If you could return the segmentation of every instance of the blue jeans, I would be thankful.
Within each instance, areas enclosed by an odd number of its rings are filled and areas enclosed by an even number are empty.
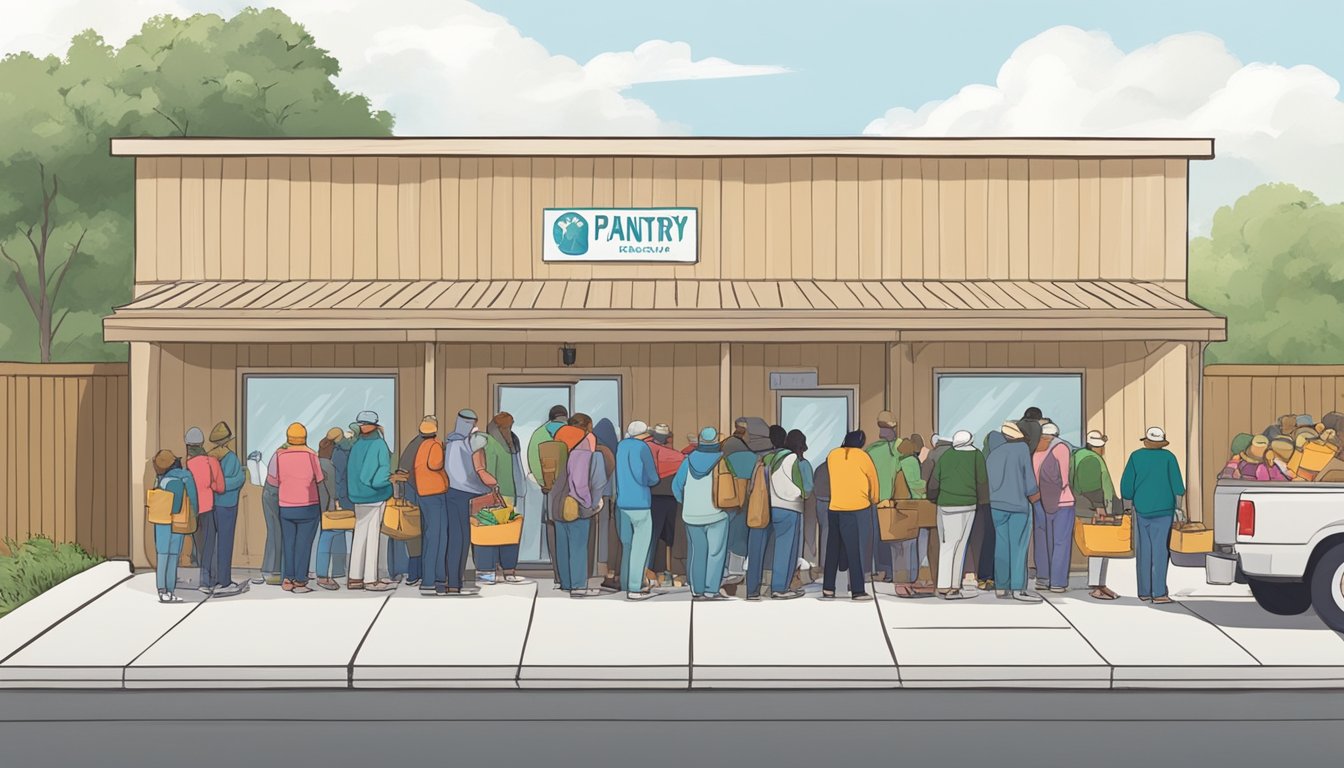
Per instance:
[[[283,578],[298,582],[306,582],[308,578],[308,566],[320,520],[320,508],[318,503],[299,507],[280,507],[281,531],[284,550],[282,569]]]
[[[727,546],[730,553],[743,557],[747,556],[748,552],[750,530],[746,524],[746,513],[740,509],[727,510],[729,527],[728,532]]]
[[[772,592],[784,592],[788,590],[797,561],[798,534],[800,514],[790,510],[772,507],[770,524],[764,529],[751,529],[749,533],[747,591],[750,596],[760,594],[767,545],[773,538],[772,575],[770,587]]]
[[[864,594],[867,575],[861,565],[863,561],[862,550],[861,533],[868,511],[827,511],[828,527],[823,583],[823,589],[827,592],[834,592],[843,548],[848,565],[848,574],[851,592],[855,596]]]
[[[176,587],[178,562],[181,553],[185,535],[173,532],[171,524],[155,524],[154,529],[156,556],[156,586],[159,592],[174,591]]]
[[[238,511],[237,505],[229,506],[216,505],[212,512],[199,516],[199,528],[196,540],[200,547],[197,557],[201,575],[201,585],[208,586],[226,587],[232,584],[231,564]]]
[[[1031,512],[1011,512],[992,508],[993,523],[995,531],[995,562],[994,573],[995,589],[1000,590],[1022,591],[1026,589],[1027,569],[1027,554],[1030,538]]]
[[[621,580],[623,587],[629,592],[634,593],[642,591],[645,560],[652,538],[652,509],[632,509],[618,508],[618,535],[622,545]],[[556,522],[557,540],[557,552],[560,548],[558,541],[560,522]],[[636,557],[632,558],[632,553],[638,553]],[[562,574],[561,579],[563,588],[564,578]]]
[[[1041,505],[1037,504],[1034,511],[1033,534],[1037,581],[1046,583],[1051,587],[1067,587],[1073,544],[1073,533],[1076,518],[1074,505],[1060,506],[1055,513],[1046,512]]]
[[[1173,523],[1173,516],[1169,514],[1158,517],[1145,517],[1135,514],[1134,519],[1137,528],[1135,538],[1138,597],[1166,597],[1168,593],[1167,576],[1171,528]]]
[[[283,551],[278,490],[275,486],[264,485],[262,495],[262,505],[266,536],[262,561],[262,573],[268,575],[279,575],[282,567]]]
[[[477,573],[488,572],[493,572],[498,569],[509,571],[516,569],[518,563],[520,548],[519,543],[510,545],[488,546],[477,546],[473,547],[475,565]]]
[[[586,589],[588,572],[588,543],[591,520],[586,518],[569,522],[559,521],[554,522],[556,537],[556,561],[559,573],[561,589],[567,591]],[[648,548],[642,548],[641,552],[646,552]]]
[[[447,520],[446,572],[448,588],[460,589],[463,584],[467,557],[470,546],[470,502],[477,494],[450,488],[446,495],[447,503]]]
[[[862,571],[864,575],[881,572],[892,578],[893,563],[892,548],[888,542],[881,541],[878,535],[876,512],[875,507],[866,512],[861,512],[860,525],[860,540]],[[851,574],[856,560],[850,557]]]
[[[425,590],[445,587],[447,579],[446,575],[448,540],[448,496],[445,494],[418,496],[421,518],[422,540],[422,577],[421,588]]]
[[[389,577],[393,579],[400,575],[404,575],[408,581],[415,581],[420,580],[422,575],[423,559],[422,555],[410,556],[409,542],[388,538],[386,564]]]
[[[338,530],[321,530],[318,535],[315,570],[318,578],[342,578],[347,575],[348,553],[349,548],[347,542],[348,531]]]
[[[713,595],[718,593],[721,586],[727,554],[729,519],[724,519],[713,523],[702,525],[686,524],[688,554],[687,573],[692,595]]]

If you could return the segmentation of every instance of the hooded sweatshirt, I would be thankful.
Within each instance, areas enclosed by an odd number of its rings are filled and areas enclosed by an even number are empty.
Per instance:
[[[1056,512],[1061,508],[1074,506],[1075,500],[1069,481],[1071,462],[1071,452],[1066,443],[1057,437],[1042,435],[1041,441],[1049,441],[1045,451],[1038,451],[1033,454],[1033,463],[1041,493],[1042,506],[1048,514]]]
[[[731,471],[738,479],[749,479],[759,458],[775,450],[769,436],[769,425],[762,419],[755,417],[745,417],[747,432],[745,438],[732,438],[724,444],[724,455]],[[740,450],[743,446],[747,450]]]
[[[221,445],[211,450],[208,455],[218,460],[224,480],[224,490],[215,494],[214,502],[216,506],[232,508],[238,506],[240,491],[246,481],[247,476],[242,463],[237,454],[225,445]]]
[[[526,460],[528,469],[534,479],[539,483],[542,476],[539,450],[540,444],[553,440],[556,432],[567,423],[562,420],[554,420],[545,423],[538,427],[532,434],[529,440]]]
[[[715,507],[713,501],[713,489],[712,470],[722,456],[719,444],[710,443],[697,446],[686,458],[674,475],[671,486],[673,495],[681,504],[683,522],[688,525],[710,525],[727,519],[727,513]]]
[[[989,497],[991,507],[995,510],[1014,513],[1028,513],[1032,509],[1028,497],[1036,495],[1039,491],[1030,451],[1024,441],[1019,440],[1004,443],[992,451],[986,458],[986,466],[989,478]]]
[[[486,463],[487,471],[497,480],[500,493],[507,498],[515,498],[518,494],[518,483],[522,476],[519,439],[511,432],[505,434],[493,420],[487,428]]]
[[[375,504],[387,501],[392,495],[392,487],[390,479],[390,451],[380,430],[376,429],[367,434],[361,434],[353,441],[347,466],[347,494],[352,504]]]
[[[651,510],[651,489],[659,480],[651,450],[646,442],[635,437],[628,437],[619,441],[616,453],[616,503],[619,508],[627,510]]]
[[[456,419],[454,430],[447,438],[445,445],[445,463],[451,489],[466,492],[478,497],[490,491],[479,474],[474,463],[473,454],[484,449],[487,439],[485,433],[473,432],[476,421],[459,416]]]
[[[598,513],[602,498],[606,495],[607,473],[602,455],[595,450],[596,444],[595,438],[590,432],[580,441],[570,453],[567,462],[567,481],[568,495],[575,499],[580,507],[580,519],[589,518]]]

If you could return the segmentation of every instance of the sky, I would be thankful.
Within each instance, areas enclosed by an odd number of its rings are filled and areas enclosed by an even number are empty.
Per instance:
[[[1344,199],[1344,108],[1338,85],[1344,74],[1344,4],[1336,0],[1301,0],[1293,4],[1223,0],[948,0],[937,2],[906,0],[679,0],[659,3],[642,0],[274,0],[343,63],[340,86],[365,93],[397,117],[397,133],[405,135],[630,134],[733,135],[1132,135],[1211,136],[1219,158],[1192,167],[1191,231],[1206,232],[1215,209],[1266,180],[1296,183],[1333,202]],[[228,0],[0,0],[0,52],[61,53],[72,34],[90,26],[118,45],[154,13],[235,12],[248,3]]]

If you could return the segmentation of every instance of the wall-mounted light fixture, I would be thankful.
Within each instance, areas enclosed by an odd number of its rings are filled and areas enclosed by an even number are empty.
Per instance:
[[[573,345],[566,343],[559,348],[560,356],[562,364],[566,367],[572,366],[576,363],[577,351]]]

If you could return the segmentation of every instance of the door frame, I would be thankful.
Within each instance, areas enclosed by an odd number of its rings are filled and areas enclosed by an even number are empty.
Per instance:
[[[856,401],[858,397],[858,387],[845,385],[819,387],[814,389],[800,389],[776,390],[776,420],[782,423],[782,400],[786,397],[812,397],[816,398],[835,397],[842,394],[847,398],[847,419],[846,432],[856,429]]]

